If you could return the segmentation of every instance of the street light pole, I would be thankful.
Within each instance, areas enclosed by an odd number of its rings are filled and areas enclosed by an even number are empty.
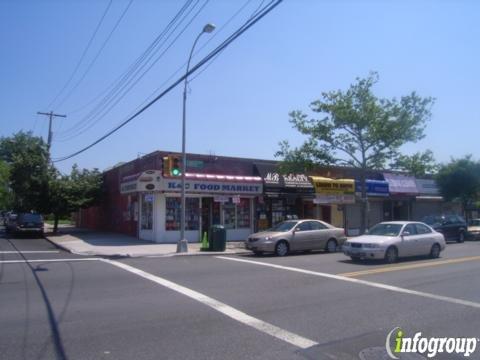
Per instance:
[[[185,236],[185,228],[186,206],[185,185],[186,165],[187,161],[186,156],[186,105],[187,95],[188,75],[191,60],[195,47],[202,34],[206,33],[210,33],[215,30],[215,25],[209,23],[205,25],[201,32],[196,38],[191,49],[187,64],[186,74],[184,80],[183,103],[182,135],[182,162],[181,185],[181,211],[180,234],[180,238],[177,244],[177,253],[188,252],[188,241]]]

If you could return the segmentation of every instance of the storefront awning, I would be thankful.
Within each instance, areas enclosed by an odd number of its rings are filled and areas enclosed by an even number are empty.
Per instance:
[[[347,194],[354,195],[355,191],[355,181],[352,179],[333,179],[324,177],[312,176],[311,177],[316,194],[336,194],[345,195]]]
[[[388,197],[389,195],[389,185],[387,181],[377,180],[373,180],[367,179],[366,182],[366,192],[367,196],[374,197]],[[355,182],[356,193],[361,193],[362,190],[361,185],[361,181],[357,180]]]
[[[383,173],[384,178],[388,182],[389,186],[389,190],[391,194],[417,195],[418,191],[414,177],[404,175],[388,173]]]
[[[298,192],[303,193],[308,192],[313,193],[313,187],[307,176],[304,174],[281,174],[278,170],[277,166],[265,164],[254,164],[264,184],[265,192]]]
[[[355,202],[355,181],[352,179],[333,179],[324,177],[312,176],[311,177],[315,190],[316,196],[314,203],[321,204],[350,204]]]

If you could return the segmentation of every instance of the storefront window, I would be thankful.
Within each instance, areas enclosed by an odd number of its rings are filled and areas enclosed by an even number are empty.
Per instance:
[[[152,230],[153,228],[153,209],[154,195],[152,194],[143,194],[142,198],[141,219],[141,229],[144,230]]]
[[[181,211],[181,198],[175,197],[166,197],[166,216],[165,229],[168,231],[180,231]],[[186,198],[185,228],[187,230],[199,230],[199,198]]]
[[[230,202],[228,203],[224,203],[223,207],[224,217],[224,225],[225,229],[233,229],[235,228],[236,220],[236,208],[234,203]]]
[[[249,199],[245,198],[241,198],[239,203],[237,205],[237,228],[250,228],[250,203]]]
[[[282,199],[272,199],[271,208],[272,206],[272,225],[275,225],[281,222],[285,219],[285,214],[286,210],[284,202]]]

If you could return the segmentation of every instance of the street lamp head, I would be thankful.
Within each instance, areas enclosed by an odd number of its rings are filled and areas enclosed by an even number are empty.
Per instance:
[[[214,24],[209,23],[205,25],[203,29],[203,32],[208,33],[210,33],[214,31],[216,27]]]

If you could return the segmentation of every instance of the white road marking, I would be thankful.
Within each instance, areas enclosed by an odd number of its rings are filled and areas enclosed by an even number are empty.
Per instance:
[[[480,303],[444,296],[413,290],[403,288],[359,279],[326,273],[318,272],[292,267],[273,264],[250,260],[234,258],[230,257],[218,256],[215,258],[226,260],[247,263],[284,270],[310,275],[344,281],[369,286],[395,292],[413,295],[451,303],[476,308],[480,308]]]
[[[106,259],[102,259],[103,262],[106,262],[137,275],[175,291],[193,299],[239,322],[293,345],[303,349],[318,345],[318,343],[306,338],[290,332],[251,316],[228,305],[201,293],[162,278],[125,264],[119,262]]]
[[[59,253],[59,251],[0,251],[0,254],[36,254],[55,253]]]
[[[39,262],[43,263],[50,262],[71,262],[92,261],[100,261],[103,259],[97,258],[78,258],[76,259],[49,259],[21,260],[6,260],[0,261],[0,264],[4,264],[25,263],[35,263]]]

